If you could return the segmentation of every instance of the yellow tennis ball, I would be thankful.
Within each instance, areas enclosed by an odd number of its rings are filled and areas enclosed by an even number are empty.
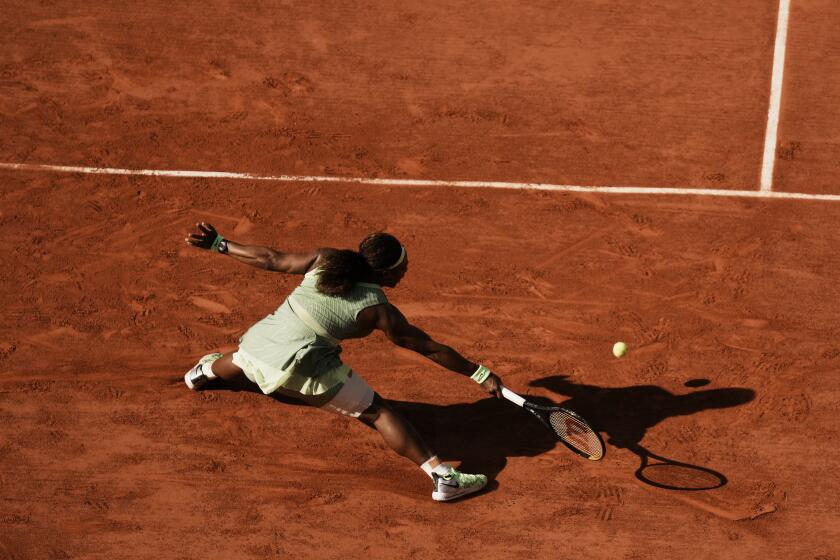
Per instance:
[[[628,349],[627,344],[623,342],[616,342],[612,348],[613,354],[616,358],[620,358],[626,354]]]

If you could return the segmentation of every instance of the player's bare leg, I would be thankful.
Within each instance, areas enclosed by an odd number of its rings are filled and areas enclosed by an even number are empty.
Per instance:
[[[184,377],[185,382],[190,389],[195,390],[203,388],[206,384],[214,379],[219,378],[228,380],[236,378],[243,373],[241,369],[233,363],[232,353],[225,354],[217,353],[213,353],[202,357],[197,364],[186,373]]]
[[[436,501],[448,501],[481,490],[487,483],[487,476],[462,473],[444,464],[440,460],[430,449],[412,425],[393,409],[386,401],[376,394],[372,405],[360,417],[361,421],[377,430],[383,439],[394,451],[412,461],[431,477],[435,485],[433,497]]]
[[[243,374],[243,370],[233,363],[233,352],[229,353],[223,354],[222,357],[211,363],[211,367],[212,373],[218,377],[227,380],[231,380]]]
[[[419,466],[433,456],[432,452],[411,424],[395,411],[386,401],[376,394],[372,405],[364,412],[360,418],[363,422],[377,430],[385,442],[398,454],[410,460]]]

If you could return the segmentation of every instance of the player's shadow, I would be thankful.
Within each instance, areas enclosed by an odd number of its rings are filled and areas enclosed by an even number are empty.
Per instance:
[[[460,469],[465,472],[483,473],[493,480],[505,466],[509,457],[533,457],[552,450],[558,443],[553,433],[547,429],[532,415],[509,402],[487,397],[477,401],[447,405],[420,402],[400,401],[390,401],[395,409],[411,422],[433,450],[445,461],[460,462]]]
[[[418,402],[390,400],[392,406],[408,420],[436,453],[445,461],[459,462],[462,471],[486,473],[491,480],[504,468],[509,457],[537,456],[553,449],[558,443],[553,434],[532,415],[509,402],[493,398],[484,398],[477,401],[447,405]],[[578,412],[598,430],[608,436],[607,444],[632,450],[638,449],[647,429],[670,417],[691,414],[709,409],[737,406],[753,400],[754,392],[748,389],[731,388],[695,391],[682,395],[676,395],[660,387],[650,385],[610,388],[571,383],[563,374],[532,381],[532,386],[545,388],[569,398],[558,404]],[[257,386],[243,378],[236,381],[224,381],[210,385],[214,389],[261,393]],[[272,395],[273,399],[285,404],[307,406],[295,399]],[[554,404],[546,399],[528,397],[539,404]]]
[[[459,463],[463,472],[480,472],[492,479],[505,467],[508,456],[535,456],[551,450],[558,443],[552,433],[530,414],[509,402],[486,397],[476,401],[447,405],[407,401],[389,400],[392,406],[410,422],[427,443],[444,461]],[[212,390],[261,393],[258,386],[241,377],[233,381],[220,380],[209,385],[206,390]],[[298,406],[309,406],[293,398],[273,394],[268,396],[284,404]]]
[[[674,394],[658,386],[644,385],[610,388],[573,383],[564,375],[556,375],[532,381],[531,386],[545,388],[567,398],[559,404],[581,414],[597,430],[607,435],[607,443],[615,447],[624,448],[636,453],[643,460],[643,453],[660,458],[642,448],[641,443],[648,429],[668,418],[693,414],[710,409],[728,408],[743,405],[754,399],[755,391],[743,388],[727,388],[691,391],[685,394]],[[726,476],[707,467],[697,467],[683,463],[674,463],[687,466],[718,476],[722,484],[726,484]]]

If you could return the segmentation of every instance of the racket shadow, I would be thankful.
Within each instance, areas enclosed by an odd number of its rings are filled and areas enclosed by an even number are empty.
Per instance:
[[[665,490],[694,491],[712,490],[723,486],[728,483],[727,477],[721,473],[709,468],[669,459],[653,453],[639,445],[629,449],[639,456],[641,463],[635,474],[636,478],[642,483]],[[657,463],[651,463],[651,459],[658,461]]]
[[[532,381],[531,386],[545,388],[566,398],[560,405],[571,409],[581,414],[599,431],[608,435],[607,443],[615,447],[628,449],[639,456],[641,465],[635,474],[637,479],[646,484],[667,490],[710,490],[727,484],[728,480],[725,475],[708,467],[698,466],[661,457],[642,447],[641,442],[649,429],[670,417],[694,414],[706,410],[740,406],[754,399],[755,391],[743,388],[726,388],[694,391],[684,394],[674,394],[658,386],[646,385],[608,388],[570,382],[566,375],[556,375]],[[656,459],[659,463],[652,463],[649,459]]]

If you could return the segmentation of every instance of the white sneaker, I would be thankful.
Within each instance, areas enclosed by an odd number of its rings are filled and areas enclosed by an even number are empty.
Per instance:
[[[187,372],[184,377],[184,381],[188,388],[195,391],[203,388],[211,380],[205,373],[205,368],[210,368],[212,363],[224,355],[220,353],[214,353],[203,356],[196,365]]]
[[[435,490],[432,495],[433,500],[438,501],[447,501],[462,497],[480,490],[486,486],[487,482],[487,476],[480,474],[468,474],[452,469],[449,475],[441,476],[435,473],[431,473],[435,486]]]

